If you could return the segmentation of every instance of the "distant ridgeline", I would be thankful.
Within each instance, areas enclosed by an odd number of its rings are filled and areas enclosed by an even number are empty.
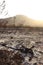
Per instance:
[[[0,27],[43,27],[43,21],[40,21],[34,20],[23,15],[16,15],[16,16],[8,18],[0,19]]]

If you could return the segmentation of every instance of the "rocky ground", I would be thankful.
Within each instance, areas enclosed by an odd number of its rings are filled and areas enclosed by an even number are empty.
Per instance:
[[[43,28],[0,28],[0,65],[43,65]],[[21,49],[22,49],[22,50],[21,51]]]

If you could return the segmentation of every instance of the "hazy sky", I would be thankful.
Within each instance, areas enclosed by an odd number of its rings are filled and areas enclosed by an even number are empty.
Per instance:
[[[43,20],[43,0],[5,0],[6,2],[6,7],[8,11],[8,13],[9,15],[7,16],[14,16],[19,14],[27,16],[30,18],[38,20]],[[1,14],[0,16],[1,18]]]

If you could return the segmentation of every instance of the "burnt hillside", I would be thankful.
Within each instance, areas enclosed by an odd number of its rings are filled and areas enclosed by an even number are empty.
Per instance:
[[[43,65],[43,28],[36,28],[32,27],[34,28],[30,27],[29,28],[27,27],[16,27],[14,28],[0,28],[0,65]],[[14,48],[20,49],[23,48],[22,46],[26,47],[23,49],[28,48],[28,51],[30,48],[30,54],[29,51],[24,53],[24,51],[22,52],[18,50],[14,50]],[[5,45],[6,45],[6,46],[5,47]],[[32,49],[32,47],[33,47],[33,48]],[[13,49],[12,50],[12,48],[13,48]],[[27,54],[26,55],[26,53],[27,53]],[[18,61],[18,59],[19,59],[19,60]],[[2,62],[2,60],[3,60],[3,61]]]

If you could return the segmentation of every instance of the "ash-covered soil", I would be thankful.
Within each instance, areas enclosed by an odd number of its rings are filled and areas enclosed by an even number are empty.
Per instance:
[[[0,65],[43,65],[43,28],[0,28]],[[23,51],[20,50],[23,49]],[[16,49],[16,50],[15,51],[15,49]],[[18,49],[18,50],[17,51],[17,49]]]

